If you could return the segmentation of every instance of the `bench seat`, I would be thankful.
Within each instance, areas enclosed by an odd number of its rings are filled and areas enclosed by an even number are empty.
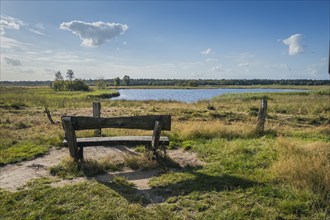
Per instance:
[[[109,145],[144,145],[151,146],[152,140],[152,136],[116,136],[112,137],[95,137],[81,138],[77,138],[77,143],[78,147],[98,146]],[[159,145],[169,145],[169,138],[165,136],[161,136],[159,141]],[[64,146],[68,146],[66,139],[65,141],[64,139],[63,144]]]

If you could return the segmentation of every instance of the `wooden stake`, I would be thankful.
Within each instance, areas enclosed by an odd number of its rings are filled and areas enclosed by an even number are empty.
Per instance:
[[[93,102],[93,117],[100,118],[101,114],[101,106],[100,102]],[[94,131],[94,135],[97,137],[101,137],[101,129],[95,129]]]
[[[259,112],[257,125],[256,128],[256,133],[259,135],[263,135],[264,133],[264,126],[266,121],[267,113],[267,101],[266,99],[262,99],[261,101],[260,108]]]

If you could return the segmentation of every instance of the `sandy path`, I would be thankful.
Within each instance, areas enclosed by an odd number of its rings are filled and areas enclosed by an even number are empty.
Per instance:
[[[36,178],[45,177],[51,177],[49,170],[50,167],[55,165],[59,163],[63,157],[68,156],[68,149],[63,148],[59,150],[52,149],[48,154],[30,161],[22,162],[18,164],[11,164],[0,168],[0,187],[11,191],[15,191],[16,189],[25,185],[28,181]]]
[[[16,164],[7,165],[0,168],[0,187],[10,191],[14,191],[25,185],[29,181],[36,178],[46,177],[51,178],[59,180],[51,184],[54,187],[60,187],[72,183],[87,180],[87,178],[82,177],[71,180],[60,180],[56,177],[52,176],[49,171],[49,168],[60,163],[63,158],[69,157],[69,153],[67,148],[60,149],[52,149],[48,154],[30,161],[27,161]],[[128,181],[133,183],[137,189],[142,191],[150,188],[148,184],[150,178],[159,175],[161,171],[158,169],[142,171],[141,170],[135,171],[126,168],[124,171],[116,172],[111,172],[104,174],[95,176],[94,179],[100,182],[106,182],[111,181],[115,176],[124,176]],[[95,159],[110,158],[115,161],[122,161],[126,155],[139,155],[131,149],[123,146],[109,147],[100,147],[89,147],[84,150],[84,155],[86,159],[91,158]],[[171,158],[182,166],[192,165],[191,166],[201,165],[203,163],[197,158],[196,154],[179,149],[168,151],[168,154]]]

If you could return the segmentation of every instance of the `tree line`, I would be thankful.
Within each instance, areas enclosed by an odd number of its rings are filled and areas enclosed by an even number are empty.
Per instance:
[[[305,85],[309,86],[314,85],[330,85],[330,80],[320,80],[298,79],[282,79],[278,80],[266,79],[143,79],[135,79],[128,77],[130,76],[125,75],[122,80],[118,77],[112,79],[86,80],[91,85],[97,85],[101,82],[106,85],[111,86],[173,86],[185,86],[189,87],[208,86],[216,86],[247,85]]]
[[[134,79],[126,75],[123,78],[117,77],[110,79],[105,79],[102,77],[98,79],[90,79],[86,80],[82,79],[75,79],[73,71],[68,70],[65,80],[60,71],[56,72],[54,81],[13,81],[1,81],[0,85],[15,86],[42,86],[51,85],[53,89],[57,88],[57,90],[74,90],[78,88],[82,88],[88,90],[88,86],[96,86],[100,88],[105,88],[109,86],[180,86],[187,86],[191,87],[204,86],[211,86],[252,85],[310,85],[308,86],[317,85],[330,85],[330,80],[322,80],[300,79],[281,79],[277,80],[269,79],[154,79],[146,78]],[[72,73],[72,78],[70,76]]]

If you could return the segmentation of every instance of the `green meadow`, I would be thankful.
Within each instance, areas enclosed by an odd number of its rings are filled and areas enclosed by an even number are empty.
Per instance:
[[[62,115],[92,115],[92,101],[101,101],[103,117],[155,114],[172,114],[172,131],[163,133],[170,137],[170,145],[168,150],[177,149],[196,153],[204,165],[198,166],[177,167],[166,163],[162,164],[162,174],[150,178],[149,185],[153,191],[164,198],[163,203],[153,203],[140,196],[133,184],[121,177],[107,183],[101,183],[93,179],[59,187],[52,187],[50,178],[37,178],[15,192],[0,187],[0,219],[279,219],[329,219],[330,212],[330,86],[307,87],[311,90],[304,92],[253,94],[229,94],[194,103],[184,103],[173,101],[134,101],[110,100],[105,98],[118,95],[116,90],[94,90],[87,92],[57,92],[45,87],[1,87],[0,89],[0,168],[41,157],[54,149],[62,148],[64,132],[60,123],[51,124],[44,111],[47,106],[55,122],[59,122]],[[73,179],[80,176],[92,176],[110,170],[121,170],[128,166],[134,169],[154,169],[155,164],[142,158],[129,158],[122,164],[114,164],[109,161],[90,161],[86,166],[88,172],[77,171],[73,162],[68,159],[51,168],[49,172],[64,179]],[[254,131],[257,120],[260,102],[262,98],[268,99],[268,114],[264,136],[257,135]],[[103,134],[107,136],[145,134],[142,130],[104,129]],[[79,132],[80,137],[92,135],[92,131]],[[136,152],[143,151],[142,147],[136,147]]]

